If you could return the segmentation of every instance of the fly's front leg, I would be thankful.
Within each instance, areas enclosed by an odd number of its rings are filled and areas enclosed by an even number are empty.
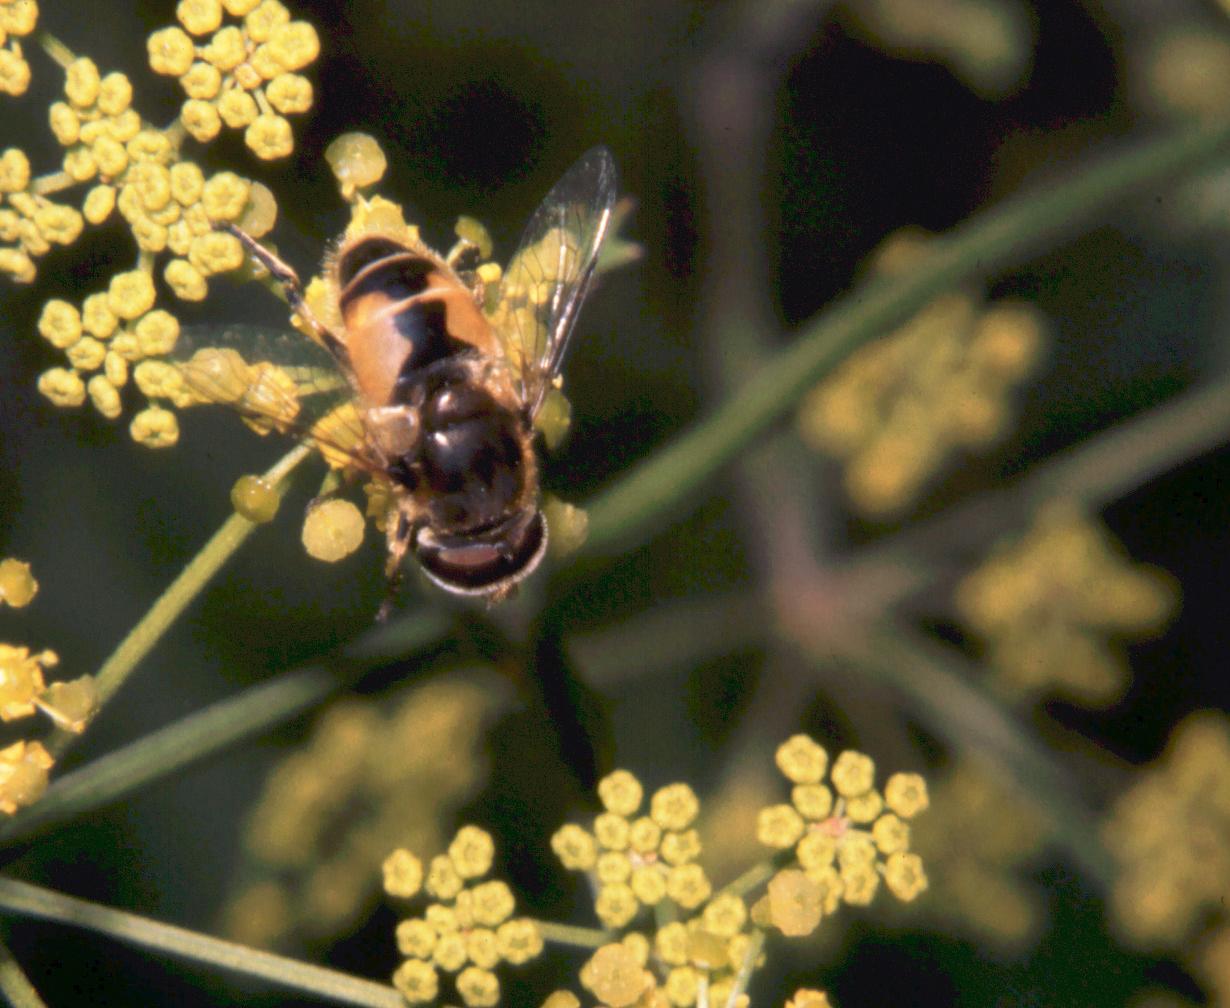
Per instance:
[[[403,566],[406,554],[411,546],[418,527],[416,520],[416,510],[410,500],[403,500],[391,508],[387,518],[387,536],[388,556],[385,567],[386,587],[385,597],[377,614],[376,621],[383,622],[387,620],[395,606],[403,575]]]
[[[293,268],[247,233],[231,222],[222,221],[213,223],[214,230],[227,232],[234,236],[251,256],[267,269],[271,277],[282,286],[291,309],[311,328],[321,343],[336,357],[347,361],[344,345],[330,329],[317,319],[306,303],[301,282]]]

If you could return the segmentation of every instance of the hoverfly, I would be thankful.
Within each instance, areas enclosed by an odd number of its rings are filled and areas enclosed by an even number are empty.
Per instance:
[[[588,151],[556,183],[531,218],[501,280],[499,304],[491,316],[484,314],[482,284],[462,266],[467,248],[444,257],[423,245],[374,227],[348,235],[326,259],[324,272],[330,312],[341,324],[332,328],[311,312],[295,270],[236,226],[223,224],[284,288],[291,308],[315,339],[288,336],[261,349],[205,348],[179,367],[192,398],[227,404],[256,426],[293,434],[317,447],[332,467],[376,480],[387,496],[388,578],[395,582],[406,554],[411,553],[431,581],[450,593],[500,600],[538,566],[545,552],[548,532],[541,509],[533,424],[559,375],[580,306],[590,285],[616,198],[616,170],[609,151],[601,147]]]

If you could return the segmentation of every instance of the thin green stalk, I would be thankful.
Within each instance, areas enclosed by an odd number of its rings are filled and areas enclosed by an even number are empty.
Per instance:
[[[213,704],[56,780],[39,802],[22,811],[0,829],[0,863],[11,861],[28,841],[158,779],[170,776],[177,770],[291,718],[318,703],[381,660],[399,658],[442,637],[449,627],[446,615],[430,610],[367,633],[334,663],[291,671]]]
[[[761,929],[757,928],[752,930],[746,952],[724,1006],[724,1008],[734,1008],[740,996],[745,993],[764,944],[765,935]]]
[[[664,516],[696,498],[701,486],[771,424],[789,411],[803,394],[859,345],[890,332],[938,295],[970,279],[988,275],[1041,246],[1044,240],[1075,234],[1117,202],[1147,186],[1158,185],[1216,162],[1230,144],[1230,121],[1193,127],[1102,160],[1044,191],[1025,193],[978,214],[933,245],[928,259],[910,275],[882,279],[856,289],[808,324],[790,346],[776,354],[718,409],[588,502],[589,534],[583,550],[587,555],[609,555],[644,540]]]
[[[116,910],[13,879],[0,877],[0,907],[14,914],[59,922],[105,934],[124,942],[228,970],[321,998],[369,1008],[406,1008],[403,998],[394,988],[346,974],[258,950],[129,913]]]
[[[569,925],[534,919],[533,921],[545,941],[586,949],[595,949],[616,939],[611,933],[597,929]]]
[[[0,942],[0,993],[12,1008],[46,1008],[46,1004],[7,947]]]
[[[234,513],[222,525],[210,540],[175,579],[102,665],[95,677],[100,707],[108,701],[182,613],[257,527],[254,523]],[[310,447],[298,445],[263,474],[265,480],[281,489],[284,482],[296,466],[311,454]],[[55,756],[61,756],[78,736],[62,729],[56,729],[46,746]]]

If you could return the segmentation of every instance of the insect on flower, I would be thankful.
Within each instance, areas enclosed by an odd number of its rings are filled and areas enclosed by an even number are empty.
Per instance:
[[[376,481],[387,497],[388,578],[394,582],[409,551],[432,581],[450,593],[501,600],[541,562],[548,532],[539,503],[538,465],[533,442],[535,420],[559,375],[576,318],[591,281],[616,197],[616,170],[609,151],[599,146],[584,154],[554,186],[531,218],[501,282],[499,302],[490,316],[483,312],[484,286],[473,271],[478,247],[462,242],[446,258],[419,243],[374,227],[347,236],[325,262],[325,282],[340,327],[330,328],[311,311],[294,269],[231,223],[217,225],[233,234],[285,289],[290,306],[314,337],[251,338],[252,330],[237,326],[179,366],[185,385],[194,399],[229,405],[256,428],[279,430],[314,444],[332,467]]]

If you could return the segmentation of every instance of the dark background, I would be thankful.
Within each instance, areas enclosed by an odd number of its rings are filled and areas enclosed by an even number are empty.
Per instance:
[[[536,202],[576,156],[596,142],[610,146],[637,207],[627,232],[646,249],[643,261],[606,279],[587,305],[567,372],[575,423],[567,447],[546,462],[546,486],[579,502],[658,447],[712,404],[705,292],[740,278],[707,276],[706,254],[717,209],[708,202],[693,113],[699,70],[714,53],[738,49],[740,8],[721,3],[321,3],[293,5],[322,35],[315,110],[295,119],[297,151],[284,165],[257,165],[232,134],[199,158],[262,180],[279,196],[281,252],[307,276],[347,219],[321,151],[338,132],[364,130],[380,140],[391,165],[382,188],[442,246],[458,213],[481,217],[506,255]],[[1034,176],[1058,176],[1088,153],[1167,125],[1140,78],[1138,53],[1169,26],[1194,17],[1230,34],[1215,4],[1182,4],[1146,15],[1127,7],[1051,0],[1020,7],[1033,65],[1016,86],[982,97],[942,64],[891,54],[842,5],[815,4],[807,25],[764,69],[767,146],[761,242],[745,250],[749,268],[769,271],[779,341],[857,280],[860,262],[891,231],[912,224],[940,232]],[[43,591],[30,611],[0,613],[0,638],[57,650],[65,674],[92,671],[229,512],[228,491],[236,476],[266,467],[284,448],[254,437],[230,417],[186,416],[177,449],[150,453],[91,410],[57,411],[36,395],[34,377],[58,361],[33,328],[42,302],[54,295],[78,300],[131,260],[118,227],[44,260],[33,289],[0,283],[0,553],[31,560]],[[999,482],[1051,453],[1177,394],[1223,366],[1227,294],[1224,220],[1159,218],[1175,197],[1169,188],[1143,197],[1116,220],[995,280],[995,290],[1029,297],[1050,316],[1054,342],[1039,380],[1025,389],[1016,430],[983,459],[962,459],[901,522]],[[299,542],[299,511],[313,489],[302,482],[275,524],[257,534],[126,686],[73,757],[81,762],[364,631],[382,598],[381,544],[373,534],[358,555],[332,567],[306,559]],[[1149,980],[1199,993],[1180,968],[1122,951],[1106,933],[1096,892],[1057,858],[1035,866],[1055,916],[1036,951],[1002,963],[963,938],[859,923],[841,951],[778,953],[752,991],[754,1003],[781,1004],[797,982],[828,987],[839,1005],[1119,1005]],[[573,703],[558,696],[496,737],[494,779],[470,811],[479,822],[529,833],[537,824],[501,823],[501,809],[531,809],[545,836],[584,799],[593,774],[627,764],[655,785],[685,778],[703,790],[753,688],[764,656],[756,650]],[[268,767],[298,739],[309,719],[183,773],[47,839],[23,863],[22,874],[66,891],[202,930],[213,930],[225,881],[240,861],[239,828]],[[1163,639],[1134,648],[1134,685],[1120,705],[1098,713],[1054,703],[1049,714],[1132,763],[1156,757],[1172,724],[1193,708],[1225,705],[1226,453],[1187,462],[1107,509],[1104,518],[1135,558],[1164,566],[1183,584],[1184,609]],[[713,590],[752,590],[755,569],[729,479],[718,477],[690,515],[665,524],[649,545],[603,570],[578,597],[569,631],[593,629],[670,599]],[[299,1003],[67,929],[21,922],[12,926],[11,944],[50,1004]],[[169,122],[179,104],[177,88],[145,69],[145,34],[173,20],[171,3],[47,4],[41,22],[73,49],[132,76],[145,117]],[[17,143],[45,170],[57,157],[44,121],[60,76],[37,52],[31,94],[2,104],[0,147]],[[301,952],[379,979],[396,963],[389,915],[334,947]],[[279,302],[221,281],[184,319],[280,321]],[[892,531],[843,512],[830,491],[832,550]],[[549,878],[541,906],[562,901],[544,848],[526,877]],[[547,683],[570,682],[564,667],[538,669]],[[832,484],[836,473],[818,461],[809,477]],[[517,994],[538,1004],[549,986]],[[559,780],[535,803],[532,786]]]

